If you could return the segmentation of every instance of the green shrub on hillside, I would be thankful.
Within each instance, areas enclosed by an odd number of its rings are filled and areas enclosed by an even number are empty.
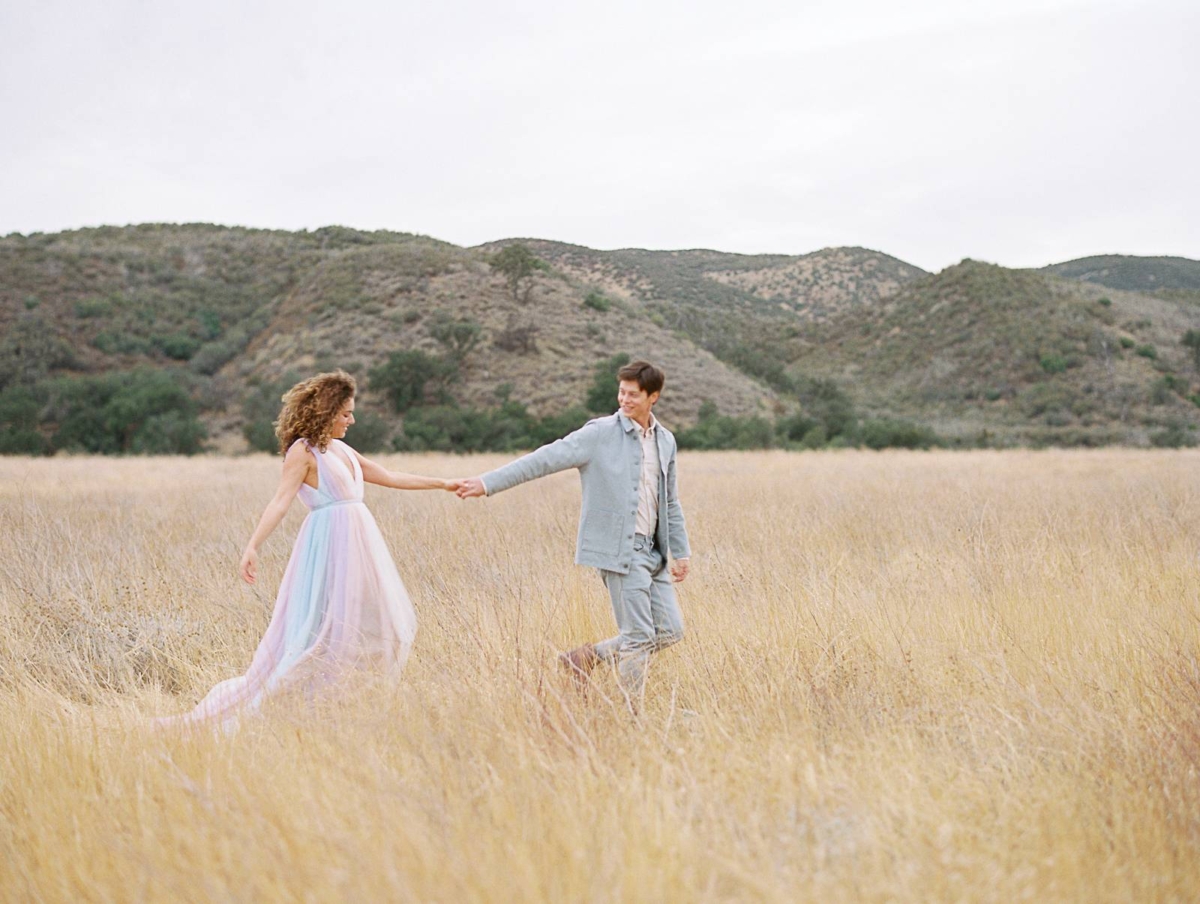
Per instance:
[[[593,379],[585,397],[584,404],[587,410],[595,414],[610,414],[617,409],[617,395],[619,383],[616,375],[618,370],[632,360],[627,353],[620,353],[597,364],[593,370]]]
[[[93,347],[108,355],[134,355],[147,356],[152,355],[155,350],[155,344],[150,338],[123,330],[113,330],[99,333],[92,340]]]
[[[1151,344],[1144,344],[1139,346],[1134,350],[1137,355],[1153,360],[1158,358],[1158,354],[1155,346]]]
[[[769,421],[760,417],[741,418],[709,413],[694,426],[677,431],[676,437],[679,448],[703,450],[736,449],[743,450],[772,448],[775,444],[775,428]]]
[[[453,360],[439,358],[419,350],[393,352],[384,363],[370,370],[368,376],[370,388],[387,396],[396,413],[405,413],[410,409],[425,403],[429,386],[439,386],[443,388],[458,376],[458,366]]]
[[[113,305],[110,299],[104,298],[89,298],[75,302],[74,311],[76,317],[85,319],[109,316],[113,310]]]
[[[371,453],[386,450],[389,446],[390,424],[375,412],[356,407],[355,416],[355,423],[350,429],[347,435],[346,441],[357,450],[366,453]]]
[[[612,306],[612,302],[602,294],[595,291],[588,293],[583,302],[584,306],[600,312],[608,312]]]
[[[43,403],[34,388],[27,385],[12,385],[0,392],[0,455],[41,455],[49,451],[49,443],[39,431],[39,414]]]
[[[414,408],[405,416],[402,433],[392,441],[397,451],[443,451],[472,452],[495,451],[510,452],[532,448],[561,437],[583,425],[588,418],[588,413],[577,407],[552,417],[538,419],[531,416],[523,404],[506,400],[496,409],[483,410],[461,407],[452,404]]]
[[[1177,421],[1172,421],[1163,428],[1151,434],[1149,438],[1153,446],[1163,448],[1174,448],[1195,447],[1198,443],[1194,427]]]
[[[1172,374],[1168,374],[1155,381],[1151,388],[1150,399],[1152,405],[1162,405],[1167,403],[1177,396],[1185,394],[1188,387],[1187,382]]]
[[[1061,373],[1067,371],[1067,359],[1061,355],[1053,354],[1041,355],[1039,363],[1043,371],[1050,374]]]
[[[201,341],[183,333],[176,333],[168,335],[154,337],[154,345],[167,357],[174,360],[186,361],[192,358],[201,347]]]
[[[58,425],[51,440],[52,449],[96,453],[115,453],[194,454],[200,451],[206,434],[197,417],[197,406],[183,385],[168,371],[141,369],[125,373],[113,373],[92,377],[71,377],[50,381],[46,386],[48,401],[46,419]]]
[[[278,452],[279,442],[274,431],[274,422],[278,415],[282,405],[282,395],[302,378],[294,372],[288,371],[276,380],[256,386],[245,396],[242,403],[243,424],[242,433],[253,451]]]
[[[479,342],[482,336],[482,326],[474,319],[463,317],[453,319],[442,310],[435,314],[428,328],[431,336],[442,344],[449,356],[456,361],[461,363],[469,353]]]
[[[48,323],[39,316],[23,317],[9,328],[0,342],[0,388],[13,384],[31,385],[44,378],[52,371],[76,366],[75,354],[70,345],[56,336]]]
[[[1192,357],[1193,365],[1200,370],[1200,331],[1192,329],[1188,329],[1181,337],[1181,344],[1192,352]]]
[[[896,419],[870,419],[863,422],[860,428],[859,438],[862,444],[869,448],[878,450],[888,448],[927,449],[941,445],[939,438],[932,429],[908,421]]]

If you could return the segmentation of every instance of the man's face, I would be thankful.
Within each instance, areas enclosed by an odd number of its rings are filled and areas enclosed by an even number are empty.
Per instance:
[[[635,421],[644,425],[648,420],[653,406],[660,396],[658,392],[647,394],[636,381],[621,380],[619,384],[618,393],[618,403],[621,410],[626,416]]]

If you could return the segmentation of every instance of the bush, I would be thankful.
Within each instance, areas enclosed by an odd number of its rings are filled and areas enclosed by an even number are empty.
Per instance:
[[[196,406],[185,388],[167,371],[142,369],[126,373],[111,373],[96,377],[61,378],[49,387],[49,416],[59,424],[51,442],[53,448],[99,453],[195,454],[200,451],[206,434],[197,417]]]
[[[443,312],[438,312],[429,327],[429,334],[445,347],[449,355],[456,361],[461,362],[478,343],[482,335],[482,326],[471,318],[452,319]]]
[[[370,388],[374,391],[383,393],[389,398],[396,413],[403,413],[426,402],[426,388],[431,384],[444,386],[458,375],[458,367],[454,361],[436,357],[419,350],[394,352],[385,362],[369,371]]]
[[[134,355],[147,356],[153,354],[155,350],[155,345],[150,339],[125,331],[114,331],[99,332],[92,340],[92,345],[100,351],[109,355]]]
[[[82,319],[96,318],[109,316],[112,312],[113,308],[111,301],[104,298],[90,298],[76,302],[74,306],[75,316]]]
[[[1163,405],[1170,401],[1175,395],[1184,393],[1187,388],[1186,382],[1171,374],[1167,374],[1153,384],[1150,395],[1151,403],[1155,405]]]
[[[1102,297],[1098,299],[1098,304],[1104,307],[1111,307],[1112,303],[1111,299],[1107,297]]]
[[[33,388],[22,385],[14,385],[0,392],[0,454],[11,455],[41,455],[49,451],[49,444],[37,429],[41,404]]]
[[[608,312],[612,306],[612,302],[606,297],[598,292],[593,291],[588,293],[583,302],[584,306],[600,312]]]
[[[1119,342],[1122,348],[1127,349],[1132,348],[1136,343],[1132,338],[1125,336],[1119,337]]]
[[[775,428],[769,421],[757,416],[742,418],[712,414],[699,422],[692,428],[681,430],[675,434],[680,449],[716,450],[723,449],[765,449],[775,446]]]
[[[170,359],[185,361],[193,357],[201,347],[200,341],[181,332],[169,335],[156,337],[154,341],[159,350]]]
[[[1065,372],[1068,365],[1067,359],[1061,355],[1053,354],[1047,354],[1041,356],[1039,363],[1044,372],[1051,374]]]
[[[139,454],[180,454],[191,455],[201,451],[203,442],[207,435],[205,428],[196,418],[179,411],[170,411],[147,418],[133,436],[130,443],[130,451]]]
[[[1158,358],[1157,351],[1154,345],[1150,344],[1143,344],[1136,348],[1135,353],[1138,355],[1153,360]]]
[[[241,333],[232,333],[224,339],[209,342],[201,346],[190,359],[190,366],[193,371],[206,375],[213,375],[222,367],[239,354],[246,344]]]
[[[391,432],[391,428],[387,421],[373,412],[359,409],[355,413],[355,423],[347,434],[347,442],[356,449],[367,453],[381,451],[388,448],[388,438]]]
[[[16,455],[37,456],[47,454],[50,450],[49,442],[37,430],[27,429],[6,429],[0,432],[0,455]]]
[[[510,317],[505,329],[496,334],[493,339],[493,345],[505,351],[522,354],[528,354],[538,350],[536,336],[540,332],[540,328],[535,322],[519,323],[515,316]]]
[[[822,425],[831,441],[839,437],[851,437],[857,428],[858,418],[853,403],[847,394],[832,380],[803,378],[793,383],[795,396],[800,400],[805,415]]]
[[[892,419],[873,419],[863,422],[859,435],[863,445],[876,450],[888,448],[926,449],[940,445],[939,437],[931,429],[908,421]]]
[[[1162,429],[1151,434],[1149,438],[1153,446],[1163,448],[1171,448],[1192,447],[1197,445],[1197,439],[1194,433],[1194,428],[1177,422],[1172,422]]]
[[[73,350],[69,344],[55,336],[51,326],[39,316],[22,318],[8,328],[0,344],[0,389],[12,383],[30,385],[46,377],[52,370],[72,367],[76,364]]]
[[[288,371],[277,380],[259,385],[246,395],[242,401],[243,427],[242,432],[252,450],[269,452],[273,453],[278,451],[278,440],[274,431],[274,423],[282,406],[282,395],[302,378],[294,372]]]
[[[616,375],[618,370],[632,360],[627,353],[620,353],[599,363],[593,370],[593,380],[587,391],[584,404],[588,411],[600,415],[610,414],[617,409],[617,394],[619,383]]]
[[[1189,329],[1181,336],[1181,344],[1185,347],[1191,350],[1193,358],[1193,365],[1200,370],[1200,331]]]

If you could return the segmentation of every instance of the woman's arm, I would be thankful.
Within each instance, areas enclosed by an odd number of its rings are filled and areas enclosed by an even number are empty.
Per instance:
[[[390,471],[354,451],[359,461],[365,482],[389,488],[401,490],[418,490],[435,489],[456,491],[463,481],[456,479],[447,479],[423,476]]]
[[[241,577],[249,584],[255,584],[258,562],[258,550],[283,519],[300,487],[305,481],[311,469],[315,469],[316,463],[314,456],[301,442],[290,448],[285,458],[281,482],[274,497],[264,510],[256,528],[246,546],[239,567]]]

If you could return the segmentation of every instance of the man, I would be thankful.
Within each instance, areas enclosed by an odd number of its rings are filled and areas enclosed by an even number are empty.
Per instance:
[[[687,578],[690,553],[683,513],[677,496],[676,443],[672,434],[656,421],[652,411],[665,382],[663,371],[644,361],[635,361],[618,370],[618,413],[590,421],[578,430],[487,474],[466,480],[456,493],[462,498],[493,495],[527,481],[570,468],[579,469],[582,485],[582,504],[575,563],[597,567],[608,590],[619,634],[596,644],[589,643],[559,655],[560,664],[582,683],[599,661],[614,665],[630,706],[636,709],[644,688],[645,673],[651,654],[682,639],[683,627],[678,603],[666,565],[668,553],[673,560],[668,571],[675,582]]]

